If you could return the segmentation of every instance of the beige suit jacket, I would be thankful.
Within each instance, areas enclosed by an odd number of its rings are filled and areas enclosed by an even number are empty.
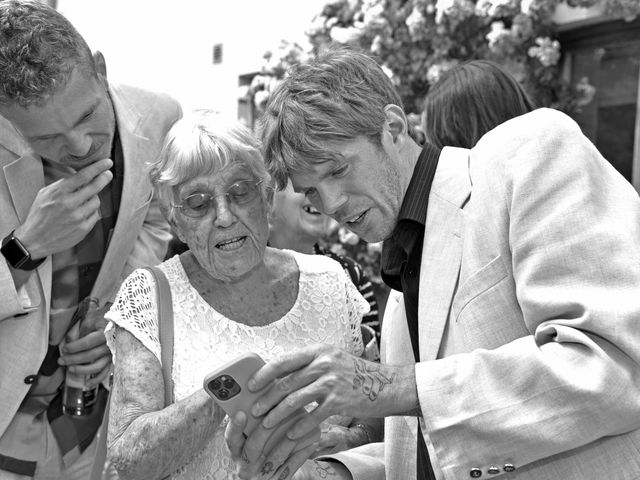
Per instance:
[[[441,155],[429,201],[420,280],[419,331],[421,359],[415,370],[425,438],[439,480],[468,479],[472,469],[478,468],[484,478],[535,480],[640,480],[640,201],[634,188],[609,165],[569,117],[554,110],[540,109],[504,124],[485,135],[473,150],[445,148]],[[335,456],[352,469],[355,479],[385,477],[394,480],[415,478],[416,418],[392,417],[386,419],[384,448],[379,444]],[[383,320],[382,360],[393,365],[413,362],[402,296],[393,291]],[[516,469],[509,473],[503,467],[510,464]],[[488,473],[492,466],[500,473]]]
[[[171,98],[130,87],[112,85],[109,90],[115,109],[124,160],[124,174],[121,204],[114,230],[92,293],[102,301],[112,300],[125,277],[137,267],[162,262],[170,237],[170,228],[161,213],[147,176],[145,163],[156,159],[165,133],[171,125],[182,114],[179,105]],[[52,270],[50,257],[34,272],[20,289],[16,289],[5,258],[0,256],[0,437],[4,432],[30,387],[24,380],[27,376],[36,374],[47,351]],[[37,193],[44,185],[42,161],[29,150],[13,127],[0,116],[0,234],[2,238],[23,222]]]

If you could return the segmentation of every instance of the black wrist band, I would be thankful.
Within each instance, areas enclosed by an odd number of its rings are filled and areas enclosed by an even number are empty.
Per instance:
[[[2,240],[0,251],[10,265],[15,269],[29,271],[34,270],[45,261],[46,257],[38,260],[33,260],[29,251],[24,246],[19,239],[14,236],[14,230]]]

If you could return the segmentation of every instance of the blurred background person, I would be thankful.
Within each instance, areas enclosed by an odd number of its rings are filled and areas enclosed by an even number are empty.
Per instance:
[[[506,121],[536,109],[533,102],[518,81],[509,73],[497,64],[488,60],[472,60],[455,66],[443,74],[431,88],[425,98],[422,120],[422,126],[427,141],[439,148],[446,146],[466,148],[472,148],[484,134]]]
[[[368,301],[371,310],[363,316],[362,324],[368,327],[365,331],[365,345],[369,344],[371,332],[375,333],[376,343],[379,341],[380,327],[378,303],[375,294],[372,283],[360,264],[351,257],[344,255],[340,255],[327,248],[321,246],[319,240],[328,238],[339,226],[336,221],[314,208],[304,194],[295,192],[290,181],[285,189],[275,192],[273,206],[270,219],[269,245],[276,248],[287,249],[302,253],[310,253],[324,255],[337,261],[347,273],[364,298]],[[372,350],[378,347],[371,345]],[[375,354],[376,360],[379,355]]]
[[[361,317],[370,308],[338,263],[325,257],[267,247],[273,189],[256,138],[240,123],[228,120],[206,110],[177,121],[168,134],[160,158],[150,171],[164,212],[177,235],[189,249],[159,264],[171,288],[174,318],[173,381],[174,403],[165,407],[165,386],[163,381],[156,301],[156,288],[150,272],[144,269],[135,270],[125,281],[107,318],[112,321],[107,328],[107,341],[114,358],[114,381],[109,428],[109,456],[123,479],[180,478],[190,480],[204,478],[238,478],[223,438],[228,419],[202,388],[203,378],[211,371],[243,353],[254,352],[267,360],[299,347],[323,343],[335,345],[361,357],[364,350],[360,329]],[[367,427],[356,419],[334,416],[327,422],[344,428],[326,430],[321,443],[311,447],[333,451],[369,442]],[[304,459],[314,453],[305,450]]]

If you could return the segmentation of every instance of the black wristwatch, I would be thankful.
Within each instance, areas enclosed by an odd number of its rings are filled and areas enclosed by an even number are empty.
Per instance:
[[[10,265],[15,269],[30,271],[35,269],[44,262],[45,258],[33,261],[30,253],[20,241],[19,239],[14,236],[14,231],[13,231],[3,239],[0,251]]]

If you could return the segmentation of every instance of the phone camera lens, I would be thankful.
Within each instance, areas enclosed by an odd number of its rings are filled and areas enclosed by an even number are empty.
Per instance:
[[[223,388],[217,392],[217,396],[221,399],[227,399],[229,396],[229,391]]]
[[[233,388],[235,384],[234,380],[227,378],[225,378],[223,382],[224,387],[228,389],[232,389]]]
[[[219,390],[221,387],[221,383],[219,380],[215,380],[211,382],[210,386],[211,390]]]

